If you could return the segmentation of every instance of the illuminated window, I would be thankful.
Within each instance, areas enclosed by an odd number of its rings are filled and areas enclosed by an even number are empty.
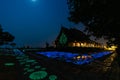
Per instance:
[[[75,43],[73,43],[73,47],[75,47]]]
[[[78,61],[81,57],[82,56],[77,56]]]
[[[80,43],[79,42],[75,44],[77,45],[75,46],[80,47]]]
[[[81,43],[81,47],[82,46],[85,44]]]

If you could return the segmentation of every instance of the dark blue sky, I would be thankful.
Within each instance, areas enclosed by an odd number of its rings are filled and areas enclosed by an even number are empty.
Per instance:
[[[71,23],[67,20],[68,14],[69,16],[68,11],[67,0],[36,0],[36,2],[34,2],[31,0],[0,0],[0,23],[2,26],[4,30],[10,32],[13,36],[14,34],[15,38],[14,43],[15,41],[17,45],[21,46],[25,45],[36,46],[44,47],[47,40],[50,44],[54,41],[58,34],[60,30],[61,26],[61,24],[67,27],[70,27]]]

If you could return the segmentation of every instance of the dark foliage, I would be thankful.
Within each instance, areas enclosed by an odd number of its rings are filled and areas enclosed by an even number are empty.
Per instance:
[[[99,38],[103,36],[104,38],[109,40],[109,44],[113,43],[119,45],[120,45],[120,34],[119,32],[120,28],[119,30],[120,22],[120,14],[119,9],[120,5],[119,4],[119,0],[68,0],[68,4],[70,16],[68,17],[69,21],[73,22],[77,24],[77,23],[81,22],[86,25],[86,30],[84,31],[88,32],[88,34],[95,36]]]
[[[8,32],[3,32],[2,26],[0,24],[0,45],[4,45],[5,44],[13,41],[15,37]]]
[[[86,27],[85,31],[90,35],[96,36],[98,38],[103,37],[108,40],[108,44],[111,45],[116,44],[118,48],[117,47],[116,51],[118,54],[116,58],[118,62],[119,66],[120,64],[120,33],[119,29],[120,23],[120,15],[119,6],[120,8],[119,0],[67,0],[68,2],[69,12],[70,16],[68,17],[69,21],[73,22],[77,24],[80,22],[82,22]]]

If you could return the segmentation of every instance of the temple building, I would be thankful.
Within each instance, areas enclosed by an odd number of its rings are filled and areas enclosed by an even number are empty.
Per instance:
[[[86,34],[81,31],[74,28],[70,28],[70,29],[63,27],[62,26],[60,32],[55,41],[55,46],[58,47],[100,47],[98,48],[103,47],[102,45],[94,41],[90,40],[90,39]]]

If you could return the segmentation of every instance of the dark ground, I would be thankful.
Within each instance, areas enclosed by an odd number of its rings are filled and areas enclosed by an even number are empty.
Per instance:
[[[95,62],[83,67],[81,67],[77,66],[77,67],[70,64],[66,64],[59,62],[54,62],[49,60],[49,62],[45,59],[37,60],[42,63],[40,64],[42,65],[48,69],[47,71],[53,73],[51,72],[52,70],[54,74],[55,72],[58,76],[62,77],[58,80],[120,80],[120,76],[119,78],[120,72],[120,68],[117,63],[117,62],[113,60],[113,62],[112,59],[114,59],[116,54],[113,55],[105,59],[100,61],[101,60],[96,60]],[[4,52],[0,52],[0,80],[30,80],[26,78],[25,78],[23,74],[24,74],[23,69],[23,68],[16,59],[15,56],[7,55],[8,53]],[[15,65],[5,66],[5,63],[15,63]],[[111,65],[108,64],[111,63]],[[30,57],[33,58],[35,57]],[[112,63],[110,62],[112,61]]]
[[[0,54],[0,80],[23,80],[22,71],[22,70],[19,64],[18,65],[18,61],[16,61],[15,57],[8,55],[4,55]],[[9,66],[5,65],[5,63],[14,63],[14,65],[7,65]]]

